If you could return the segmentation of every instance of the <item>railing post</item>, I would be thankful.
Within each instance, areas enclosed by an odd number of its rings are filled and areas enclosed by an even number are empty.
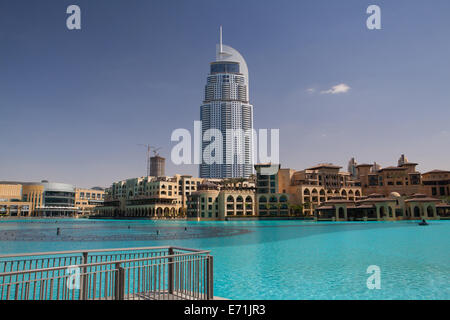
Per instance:
[[[116,266],[117,272],[116,270],[115,285],[115,300],[124,300],[125,280],[125,273],[123,268],[122,268],[120,263],[117,263]]]
[[[213,256],[210,256],[210,254],[207,258],[207,299],[209,300],[213,300],[214,296],[213,277]]]
[[[80,299],[83,300],[87,300],[88,298],[88,292],[87,288],[88,286],[88,282],[87,267],[83,266],[81,270],[81,275],[80,280],[81,284],[80,289]],[[84,265],[88,263],[88,252],[83,252],[82,255],[82,264]]]
[[[174,292],[174,262],[173,257],[169,257],[168,260],[168,290],[169,294],[173,294]],[[168,255],[171,256],[174,254],[174,251],[172,247],[171,246],[168,250]]]

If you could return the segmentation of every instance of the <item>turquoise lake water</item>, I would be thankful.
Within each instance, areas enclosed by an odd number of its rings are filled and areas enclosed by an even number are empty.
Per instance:
[[[412,221],[398,222],[334,223],[322,222],[278,221],[214,222],[94,220],[76,219],[32,219],[28,220],[0,220],[0,254],[85,249],[123,248],[130,247],[171,245],[210,250],[214,258],[214,295],[232,299],[450,299],[450,221],[431,221],[429,226],[421,227]],[[381,290],[368,290],[366,283],[369,276],[366,272],[369,265],[378,265],[381,270]],[[61,236],[56,236],[56,227],[61,228]]]

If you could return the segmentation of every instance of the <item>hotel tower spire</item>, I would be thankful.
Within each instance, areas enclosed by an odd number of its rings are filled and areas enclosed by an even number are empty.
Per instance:
[[[222,26],[220,26],[220,40],[219,44],[220,42],[219,53],[222,54],[223,52],[223,48],[222,43],[223,45],[222,39],[223,41],[222,34]]]

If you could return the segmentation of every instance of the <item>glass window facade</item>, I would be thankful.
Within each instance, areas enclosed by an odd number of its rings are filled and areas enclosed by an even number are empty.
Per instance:
[[[218,73],[238,73],[240,72],[239,63],[227,63],[221,62],[223,63],[215,63],[211,64],[211,74]]]

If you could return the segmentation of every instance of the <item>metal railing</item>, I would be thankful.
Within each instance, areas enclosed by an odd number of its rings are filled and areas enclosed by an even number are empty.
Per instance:
[[[213,299],[213,258],[208,251],[197,250],[170,246],[158,247],[50,252],[0,256],[0,300],[160,300],[206,300]]]

